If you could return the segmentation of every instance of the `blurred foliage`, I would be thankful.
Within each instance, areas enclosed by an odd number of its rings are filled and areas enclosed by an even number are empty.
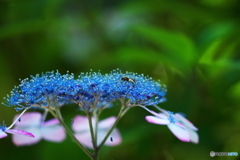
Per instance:
[[[175,138],[165,126],[159,126],[147,123],[143,118],[148,114],[140,108],[132,108],[120,122],[118,126],[123,136],[123,143],[116,147],[105,147],[101,152],[101,159],[119,159],[157,160],[161,159],[172,160],[184,160],[193,159],[197,160],[218,159],[236,160],[240,157],[209,157],[210,151],[221,152],[240,152],[240,60],[239,47],[240,15],[239,11],[240,1],[236,0],[197,0],[193,1],[187,0],[128,1],[104,0],[97,1],[91,0],[33,0],[0,0],[0,97],[5,97],[14,86],[19,84],[18,79],[28,77],[29,75],[58,69],[63,74],[68,70],[76,74],[92,69],[96,71],[100,70],[105,73],[117,68],[122,70],[143,73],[161,81],[168,86],[167,102],[159,105],[168,110],[186,113],[188,119],[192,121],[199,129],[200,141],[199,145],[181,142]],[[43,141],[36,145],[27,147],[15,147],[11,142],[11,136],[0,140],[1,160],[26,159],[44,160],[61,159],[88,159],[70,139],[58,144]],[[15,113],[14,109],[2,105],[0,113],[0,120],[10,124]],[[62,108],[66,121],[70,121],[74,115],[79,114],[74,107],[68,106]],[[105,116],[116,112],[118,107],[107,110]]]

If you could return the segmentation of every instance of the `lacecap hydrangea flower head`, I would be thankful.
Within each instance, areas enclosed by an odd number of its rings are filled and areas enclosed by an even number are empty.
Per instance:
[[[157,104],[165,101],[166,88],[158,82],[153,81],[151,77],[146,77],[142,74],[138,74],[130,72],[123,73],[119,70],[115,70],[108,74],[102,74],[98,72],[81,73],[77,79],[74,79],[74,75],[69,73],[62,75],[57,72],[48,72],[41,75],[32,76],[23,80],[21,80],[21,84],[13,89],[10,96],[6,98],[7,105],[12,106],[17,106],[21,108],[30,107],[40,107],[44,108],[49,107],[58,107],[70,103],[76,103],[83,108],[89,111],[93,109],[93,108],[96,103],[107,102],[112,102],[116,100],[126,101],[127,99],[126,106],[133,106],[142,105],[147,106]]]
[[[158,119],[164,118],[170,122],[165,124],[169,126],[171,125],[169,118],[173,118],[172,114],[167,115],[164,110],[163,110],[156,105],[165,101],[166,101],[166,87],[159,82],[161,81],[155,81],[150,77],[135,73],[129,72],[123,73],[118,69],[106,74],[91,71],[86,73],[81,73],[78,77],[71,73],[61,74],[58,72],[48,72],[21,80],[20,85],[15,87],[5,99],[5,105],[10,106],[15,106],[16,111],[23,110],[19,117],[30,108],[37,108],[44,111],[44,113],[51,113],[55,118],[54,125],[60,123],[69,135],[87,155],[93,159],[97,157],[100,149],[103,145],[114,146],[120,144],[121,140],[120,132],[115,128],[118,122],[126,113],[130,109],[139,106],[157,117],[149,116],[145,119],[149,122],[159,124]],[[77,122],[72,122],[73,133],[65,123],[60,110],[65,105],[70,103],[78,105],[80,109],[86,116],[79,115],[73,119]],[[104,120],[100,120],[100,114],[104,111],[114,106],[114,101],[119,101],[121,104],[118,115],[114,115]],[[182,140],[190,142],[190,132],[192,130],[187,127],[183,127],[178,130],[183,132],[188,139]],[[151,110],[147,108],[153,106],[165,114],[165,118],[161,113],[160,117]],[[89,123],[88,126],[78,121],[79,117]],[[40,122],[37,127],[43,127],[44,122]],[[30,144],[33,142],[29,142],[24,141],[24,144]],[[89,151],[87,148],[93,149],[93,152]],[[175,118],[176,122],[180,122],[180,120]],[[17,126],[22,126],[20,121]],[[41,128],[38,128],[38,133],[40,133]],[[30,124],[27,128],[32,128]],[[47,138],[52,136],[47,134]],[[10,126],[12,126],[17,122],[16,121]],[[56,132],[52,131],[48,134]],[[6,129],[2,129],[4,132]]]

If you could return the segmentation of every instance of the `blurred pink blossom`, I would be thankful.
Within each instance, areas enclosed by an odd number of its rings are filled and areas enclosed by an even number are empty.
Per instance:
[[[58,142],[62,142],[65,138],[66,137],[65,132],[62,126],[59,125],[59,121],[56,119],[52,119],[45,122],[42,122],[42,115],[38,112],[27,112],[29,113],[25,113],[21,118],[21,121],[16,122],[15,127],[15,129],[22,129],[27,130],[34,134],[35,138],[30,138],[15,134],[13,136],[13,142],[16,146],[20,146],[31,145],[37,143],[42,139],[44,139],[48,141]],[[17,114],[14,119],[15,119],[19,116]]]
[[[89,148],[93,148],[90,130],[88,120],[88,118],[84,116],[77,115],[74,119],[74,123],[73,123],[72,127],[75,133],[76,138],[85,146]],[[98,122],[97,139],[97,145],[101,145],[100,144],[116,120],[116,117],[110,117],[108,118]],[[114,128],[112,132],[107,140],[106,139],[105,145],[108,146],[115,146],[121,143],[122,139],[118,129]],[[95,127],[96,123],[96,119],[92,117],[93,127]]]

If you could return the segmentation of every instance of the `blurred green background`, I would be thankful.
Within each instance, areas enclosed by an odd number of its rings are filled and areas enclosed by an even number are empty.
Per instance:
[[[122,71],[130,71],[152,76],[155,80],[159,79],[168,87],[167,101],[159,106],[168,110],[186,113],[188,119],[199,128],[200,144],[183,143],[173,136],[166,126],[160,126],[147,123],[144,118],[148,113],[140,108],[131,109],[120,122],[118,127],[123,137],[123,141],[121,145],[114,147],[103,147],[100,156],[102,160],[130,160],[134,159],[143,160],[206,160],[210,159],[229,160],[239,159],[239,157],[209,157],[210,151],[221,152],[240,152],[240,56],[239,52],[240,36],[240,1],[236,0],[166,0],[144,1],[135,0],[129,1],[102,0],[0,0],[0,97],[5,97],[13,87],[19,83],[19,78],[24,78],[39,73],[58,69],[62,74],[69,70],[77,75],[81,72],[86,72],[92,69],[96,71],[101,70],[104,74],[119,67]],[[0,140],[0,160],[24,160],[45,160],[60,159],[83,160],[88,159],[82,151],[69,138],[62,143],[54,143],[43,141],[35,145],[27,147],[15,147],[11,141],[11,136]],[[14,109],[1,105],[0,112],[0,122],[4,121],[9,125],[16,113]],[[70,124],[71,119],[74,115],[79,114],[73,106],[67,106],[62,109],[66,120]],[[116,108],[106,110],[105,115],[116,114]]]

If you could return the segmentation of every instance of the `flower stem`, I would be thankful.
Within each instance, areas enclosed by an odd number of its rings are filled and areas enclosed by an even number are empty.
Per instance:
[[[47,117],[48,111],[47,109],[44,109],[44,111],[43,115],[41,119],[41,123],[45,121],[46,117]]]
[[[95,142],[97,143],[95,143],[97,147],[98,137],[97,138],[98,133],[98,123],[100,114],[95,113],[97,112],[96,109],[93,113],[93,115],[95,118],[95,124],[94,129],[95,127],[95,134],[94,132],[95,138]]]
[[[97,147],[94,151],[93,158],[93,160],[98,160],[99,158],[99,149]]]
[[[88,118],[89,125],[91,136],[93,146],[94,150],[97,148],[96,136],[98,136],[94,134],[94,131],[93,126],[94,128],[93,124],[94,126],[92,119],[92,114],[87,114]]]
[[[11,129],[15,124],[21,117],[29,108],[28,107],[24,109],[24,110],[15,120],[7,129]]]
[[[150,110],[144,106],[140,105],[138,106],[144,109],[150,113],[151,113],[151,110]]]
[[[155,108],[162,112],[162,110],[159,106],[155,105],[153,105]]]
[[[85,153],[93,160],[94,160],[93,158],[93,154],[86,149],[77,139],[71,131],[66,125],[60,117],[62,116],[59,115],[59,111],[56,112],[58,113],[55,113],[52,109],[48,108],[49,112],[57,119],[58,119],[61,124],[64,128],[67,133],[72,139]],[[57,110],[59,109],[55,109]]]

